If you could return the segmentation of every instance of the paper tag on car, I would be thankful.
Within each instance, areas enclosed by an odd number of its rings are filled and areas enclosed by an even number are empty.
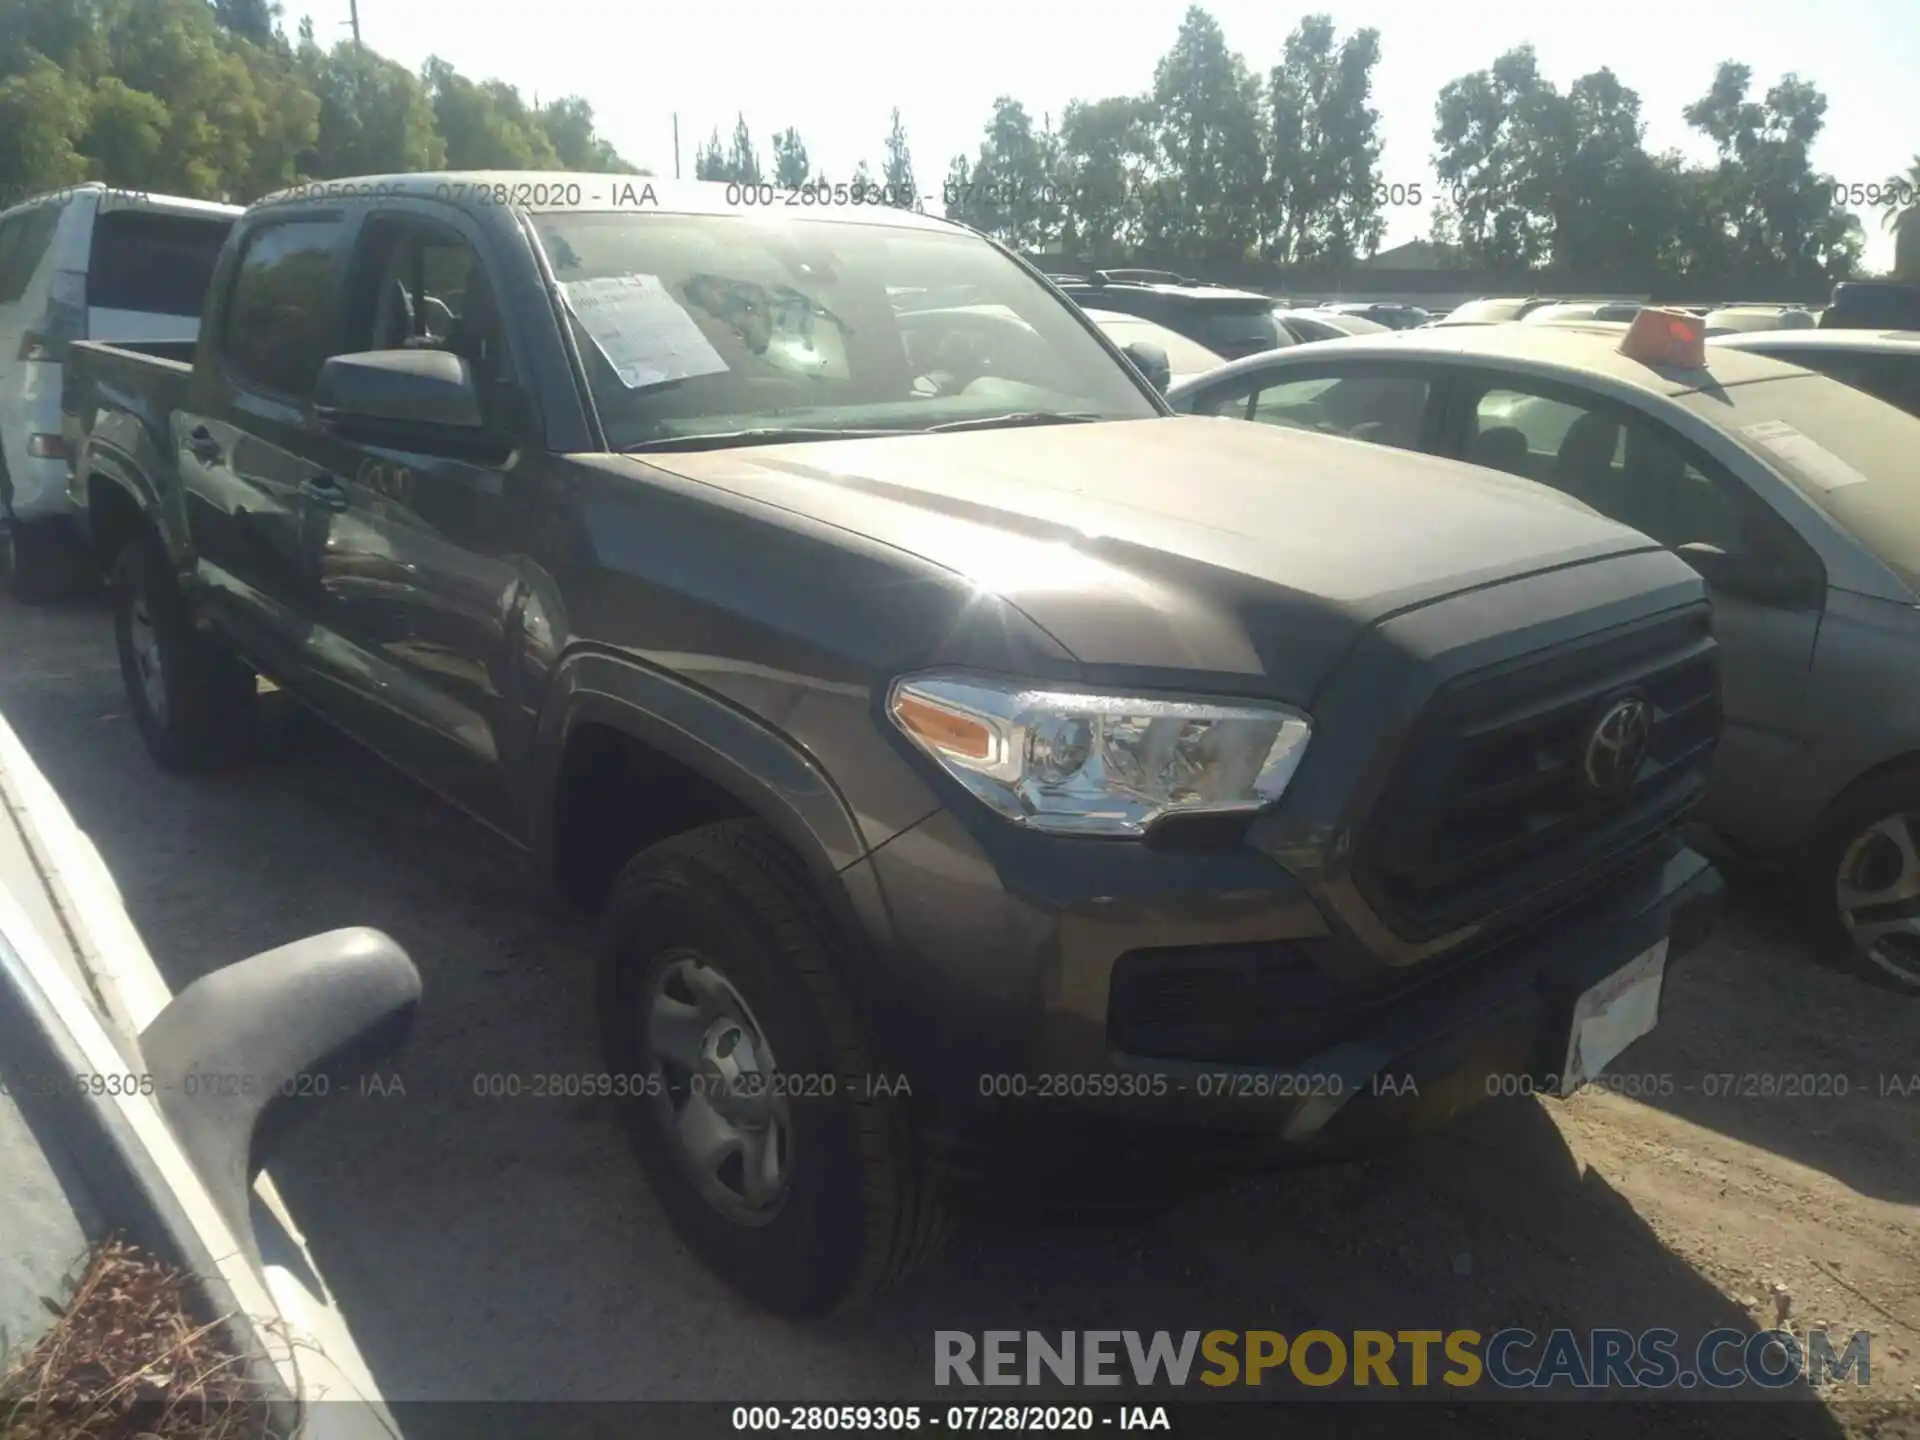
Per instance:
[[[1784,422],[1768,421],[1742,428],[1742,433],[1792,465],[1823,490],[1828,491],[1866,482],[1868,477],[1810,438]]]
[[[1602,1074],[1607,1066],[1635,1041],[1654,1029],[1657,1022],[1669,941],[1664,938],[1626,966],[1586,991],[1576,1003],[1559,1093],[1565,1097]]]
[[[626,388],[637,389],[730,369],[691,316],[656,275],[628,274],[562,283],[565,302]]]

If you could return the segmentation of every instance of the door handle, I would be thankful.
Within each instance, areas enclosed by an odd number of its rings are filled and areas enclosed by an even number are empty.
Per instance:
[[[349,495],[345,488],[329,475],[312,476],[300,485],[299,492],[303,498],[329,510],[340,511],[349,507]]]
[[[197,426],[187,434],[187,449],[200,463],[208,465],[218,464],[222,458],[222,447],[205,426]]]

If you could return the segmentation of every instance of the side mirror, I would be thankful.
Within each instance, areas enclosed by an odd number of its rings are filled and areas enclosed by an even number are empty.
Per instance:
[[[205,975],[181,991],[142,1031],[139,1043],[162,1110],[236,1237],[252,1247],[251,1186],[288,1122],[328,1095],[349,1094],[368,1067],[394,1054],[408,1035],[422,993],[416,966],[395,941],[375,929],[355,928],[333,931],[253,956]]]
[[[375,351],[334,356],[324,362],[315,388],[315,408],[321,418],[342,426],[401,430],[431,430],[478,431],[484,423],[480,398],[467,361],[451,352],[424,349]]]
[[[1676,553],[1701,575],[1709,586],[1726,594],[1767,604],[1788,605],[1810,603],[1815,599],[1815,586],[1807,576],[1795,568],[1749,552],[1733,553],[1708,543],[1690,542],[1677,547]]]
[[[1170,360],[1163,347],[1144,342],[1134,342],[1123,347],[1123,352],[1157,390],[1164,393],[1172,383]]]

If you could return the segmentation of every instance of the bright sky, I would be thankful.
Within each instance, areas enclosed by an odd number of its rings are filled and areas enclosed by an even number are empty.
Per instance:
[[[1145,90],[1157,59],[1173,43],[1187,0],[972,0],[943,8],[888,0],[738,0],[722,4],[645,6],[606,0],[552,0],[495,7],[469,0],[358,0],[364,43],[414,68],[435,53],[475,78],[502,78],[545,100],[578,93],[592,103],[600,129],[628,159],[663,175],[673,174],[673,115],[678,112],[682,166],[690,177],[695,147],[718,125],[724,139],[742,110],[767,164],[773,132],[798,127],[818,170],[840,180],[865,158],[878,174],[891,107],[900,107],[923,192],[936,193],[952,154],[975,151],[996,95],[1014,95],[1037,117],[1071,101]],[[1909,166],[1920,147],[1920,130],[1898,128],[1920,82],[1920,5],[1907,0],[1619,0],[1563,6],[1547,0],[1324,0],[1307,7],[1274,6],[1270,0],[1216,0],[1209,6],[1231,45],[1261,74],[1278,61],[1285,37],[1305,12],[1330,12],[1341,34],[1371,24],[1383,35],[1373,103],[1382,115],[1384,181],[1430,185],[1434,97],[1446,80],[1485,66],[1508,47],[1532,41],[1545,74],[1563,90],[1575,76],[1607,65],[1642,96],[1649,148],[1705,153],[1679,112],[1706,89],[1720,60],[1739,60],[1753,68],[1755,98],[1789,70],[1816,83],[1830,103],[1815,162],[1842,183],[1875,183]],[[323,41],[348,34],[349,0],[285,0],[288,33],[309,13]],[[1409,208],[1389,213],[1388,246],[1426,234],[1427,212]],[[1878,214],[1864,215],[1870,268],[1891,265],[1891,240]]]

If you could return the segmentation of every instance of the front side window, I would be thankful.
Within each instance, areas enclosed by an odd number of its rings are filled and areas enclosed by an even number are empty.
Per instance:
[[[1418,449],[1429,390],[1426,380],[1410,375],[1323,375],[1265,385],[1251,396],[1246,416],[1254,422],[1315,431],[1406,449]]]
[[[327,353],[333,329],[332,276],[345,231],[341,221],[334,219],[283,222],[263,227],[249,237],[230,291],[222,343],[222,357],[243,381],[295,398],[307,398]]]
[[[1006,256],[976,236],[875,223],[734,216],[551,213],[534,216],[533,226],[552,266],[608,443],[615,450],[759,430],[905,432],[1014,414],[1146,418],[1161,412],[1069,308]]]
[[[369,221],[350,291],[343,345],[345,353],[399,349],[431,349],[449,352],[465,359],[484,406],[493,403],[497,381],[508,376],[504,330],[493,287],[475,250],[457,230],[415,218],[381,218]]]

